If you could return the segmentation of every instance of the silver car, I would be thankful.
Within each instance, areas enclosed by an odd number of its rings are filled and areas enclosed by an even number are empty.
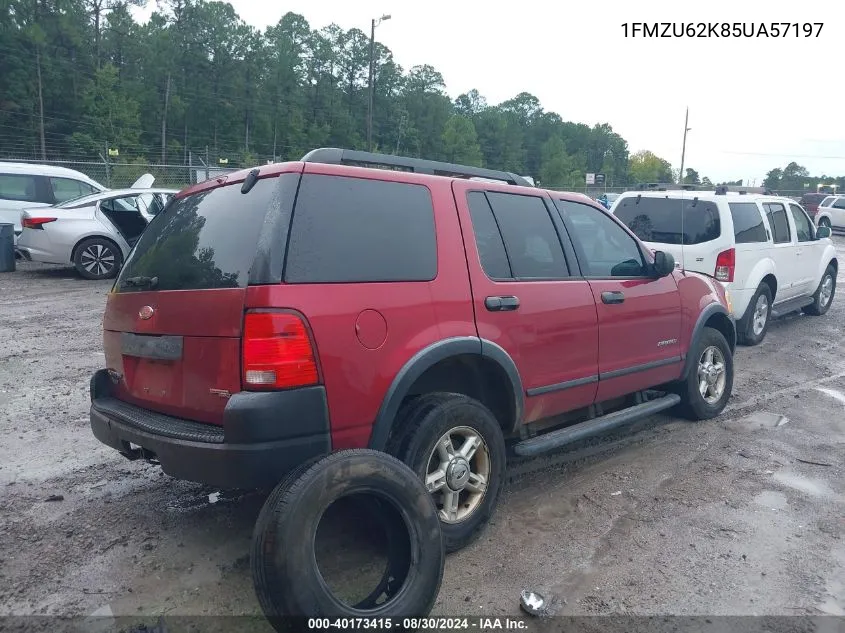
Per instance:
[[[22,232],[18,240],[17,249],[25,260],[54,264],[72,264],[83,278],[93,280],[112,278],[117,274],[123,262],[151,219],[160,212],[178,190],[170,189],[134,189],[111,190],[73,199],[51,206],[23,210],[21,220]]]

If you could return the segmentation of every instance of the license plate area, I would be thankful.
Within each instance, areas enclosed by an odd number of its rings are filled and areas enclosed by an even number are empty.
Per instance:
[[[174,361],[182,359],[184,342],[182,336],[164,335],[160,336],[142,335],[124,332],[121,336],[121,353],[125,356],[161,361]]]

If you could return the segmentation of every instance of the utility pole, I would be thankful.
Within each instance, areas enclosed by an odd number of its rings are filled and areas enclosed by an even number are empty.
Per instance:
[[[368,151],[372,151],[373,147],[372,140],[373,118],[374,88],[374,46],[375,28],[380,22],[391,19],[391,15],[383,15],[380,19],[371,19],[371,34],[369,52],[369,66],[368,85],[369,89],[367,123],[367,143]]]
[[[682,154],[681,159],[679,179],[679,185],[682,185],[684,180],[684,172],[685,150],[687,135],[691,128],[688,127],[688,106],[686,109],[685,123],[685,127],[683,137]]]

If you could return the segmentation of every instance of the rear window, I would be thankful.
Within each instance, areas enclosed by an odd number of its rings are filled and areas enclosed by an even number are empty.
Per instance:
[[[317,175],[303,175],[293,216],[284,278],[286,283],[353,283],[433,280],[437,273],[437,254],[433,205],[429,189],[422,185],[348,177]]]
[[[729,207],[731,212],[734,228],[735,243],[749,243],[768,242],[768,237],[759,208],[756,203],[742,202],[744,203],[729,203]]]
[[[643,196],[639,197],[627,197],[618,202],[618,206],[614,210],[614,214],[623,222],[643,241],[667,244],[698,244],[717,239],[721,233],[718,207],[714,202],[690,199],[657,198]],[[681,238],[682,210],[684,239]]]
[[[279,181],[278,176],[259,180],[247,194],[241,194],[241,183],[214,188],[175,200],[152,220],[141,236],[120,274],[115,291],[146,290],[150,288],[128,285],[126,280],[135,277],[158,277],[157,290],[189,290],[245,287],[248,283],[249,271],[255,259],[259,235]]]

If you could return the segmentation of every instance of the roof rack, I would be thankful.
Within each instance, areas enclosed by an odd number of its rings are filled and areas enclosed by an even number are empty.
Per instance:
[[[336,148],[319,148],[307,153],[300,161],[304,162],[330,164],[341,164],[365,167],[390,168],[416,173],[465,178],[480,178],[503,182],[514,185],[534,187],[533,180],[509,172],[407,157]]]

